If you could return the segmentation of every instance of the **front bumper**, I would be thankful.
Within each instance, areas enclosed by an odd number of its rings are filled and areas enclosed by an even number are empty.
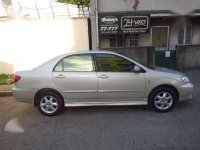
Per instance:
[[[181,85],[179,88],[179,101],[184,101],[188,100],[192,98],[192,94],[194,87],[192,83],[186,83],[188,84]]]

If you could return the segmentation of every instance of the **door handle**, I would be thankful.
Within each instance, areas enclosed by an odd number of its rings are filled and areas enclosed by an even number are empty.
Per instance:
[[[61,74],[56,76],[54,77],[56,78],[65,78],[65,76]]]
[[[104,79],[109,78],[109,76],[105,75],[100,75],[99,78]]]

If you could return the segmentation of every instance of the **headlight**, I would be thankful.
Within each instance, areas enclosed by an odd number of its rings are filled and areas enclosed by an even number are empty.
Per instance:
[[[181,79],[183,82],[188,83],[190,82],[189,78],[185,76],[182,76]]]

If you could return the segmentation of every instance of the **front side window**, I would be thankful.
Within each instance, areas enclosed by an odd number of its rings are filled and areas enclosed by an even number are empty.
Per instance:
[[[82,54],[84,55],[75,55],[67,57],[63,59],[58,63],[54,69],[54,71],[60,71],[69,72],[67,71],[74,72],[84,72],[93,71],[93,69],[92,56],[87,54]]]
[[[133,63],[121,57],[115,55],[109,54],[96,54],[97,68],[99,72],[132,72],[134,65]]]

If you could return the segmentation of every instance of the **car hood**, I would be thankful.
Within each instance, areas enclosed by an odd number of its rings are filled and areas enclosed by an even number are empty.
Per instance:
[[[162,67],[154,66],[154,70],[159,72],[170,73],[177,74],[178,75],[182,75],[180,76],[184,75],[184,74],[178,71],[166,68]]]

